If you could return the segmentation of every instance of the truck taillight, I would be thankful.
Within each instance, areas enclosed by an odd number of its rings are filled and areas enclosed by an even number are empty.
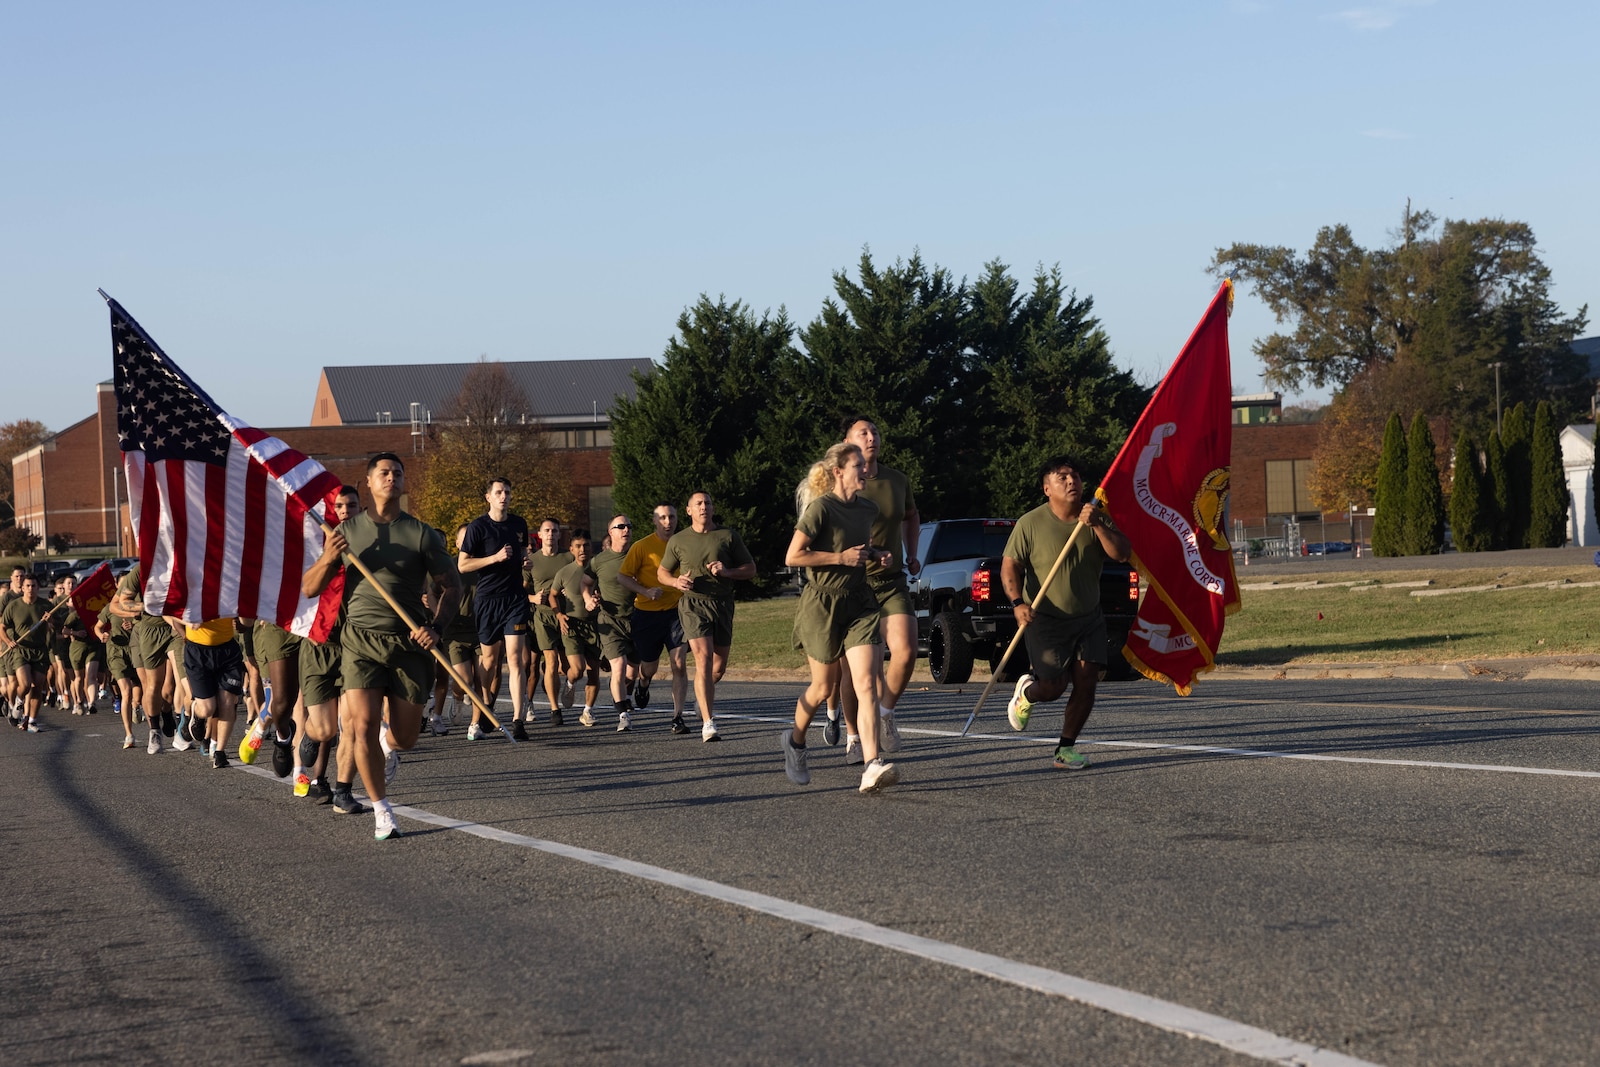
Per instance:
[[[1129,600],[1136,603],[1138,602],[1140,594],[1140,574],[1135,570],[1131,570],[1129,574]]]
[[[991,597],[991,580],[990,569],[986,567],[980,567],[974,570],[971,582],[971,598],[974,603],[981,603],[988,602]]]

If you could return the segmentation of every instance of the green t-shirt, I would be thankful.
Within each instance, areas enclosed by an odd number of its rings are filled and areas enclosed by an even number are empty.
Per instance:
[[[441,636],[445,641],[463,643],[476,643],[477,635],[474,611],[478,572],[471,572],[460,575],[462,590],[457,614]]]
[[[822,552],[838,552],[873,542],[874,525],[879,513],[878,505],[859,493],[848,503],[830,492],[811,501],[797,522],[796,530],[809,536],[811,550]],[[843,591],[855,582],[865,581],[865,568],[839,565],[807,567],[808,581],[827,591]]]
[[[50,647],[51,635],[48,627],[40,626],[28,635],[28,631],[45,619],[49,606],[47,602],[37,598],[30,604],[19,596],[11,601],[0,615],[0,622],[4,627],[7,637],[26,648],[45,649]]]
[[[589,620],[595,614],[587,606],[582,595],[585,576],[595,579],[587,564],[580,564],[573,560],[558,572],[553,581],[553,586],[560,595],[562,612],[570,617],[582,620]]]
[[[422,603],[429,576],[439,577],[456,570],[440,532],[403,511],[390,523],[376,523],[372,512],[364,512],[340,524],[337,531],[349,542],[349,552],[367,566],[379,583],[419,625],[431,620]],[[354,565],[347,565],[345,575],[347,621],[357,629],[402,635],[411,632],[381,595]]]
[[[1021,562],[1024,573],[1024,596],[1031,604],[1042,582],[1078,525],[1077,521],[1064,522],[1055,517],[1047,503],[1027,513],[1017,521],[1004,550],[1004,556]],[[1074,617],[1090,613],[1099,608],[1101,568],[1107,557],[1098,538],[1092,530],[1080,538],[1051,585],[1045,599],[1039,606],[1040,613],[1060,617]]]
[[[549,555],[539,551],[531,554],[527,565],[524,570],[524,579],[526,591],[530,594],[550,592],[557,574],[567,565],[573,562],[572,553],[564,551]],[[554,614],[553,608],[546,603],[537,607],[536,611]]]
[[[596,580],[604,611],[610,616],[627,617],[633,609],[634,594],[622,586],[619,579],[619,574],[627,553],[606,549],[593,556],[588,565]]]
[[[719,527],[700,534],[691,528],[679,530],[667,543],[660,565],[671,575],[689,574],[695,582],[687,594],[722,600],[733,600],[735,586],[733,580],[709,575],[706,568],[712,561],[720,561],[727,567],[737,567],[752,563],[753,559],[737,533],[729,528]]]
[[[909,480],[905,474],[879,463],[877,476],[866,479],[858,496],[867,498],[877,505],[879,514],[873,525],[871,543],[876,547],[889,549],[893,558],[889,564],[868,563],[867,571],[871,576],[892,575],[904,569],[905,557],[903,538],[903,524],[907,514],[917,509]]]
[[[109,636],[109,643],[124,647],[128,645],[132,620],[125,619],[112,612],[109,604],[99,612],[99,619]]]

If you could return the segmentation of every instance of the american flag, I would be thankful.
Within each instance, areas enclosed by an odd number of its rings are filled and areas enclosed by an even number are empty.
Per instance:
[[[322,466],[277,439],[224,412],[164,352],[117,302],[101,291],[110,308],[119,445],[124,457],[132,525],[138,542],[146,611],[196,624],[216,618],[239,616],[267,619],[300,635],[322,640],[331,629],[338,607],[337,583],[318,600],[301,597],[301,577],[323,551],[323,516],[330,515],[340,481]]]

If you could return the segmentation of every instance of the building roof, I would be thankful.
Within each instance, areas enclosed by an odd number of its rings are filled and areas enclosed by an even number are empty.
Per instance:
[[[499,363],[521,389],[531,406],[527,412],[508,412],[510,420],[523,415],[549,423],[606,422],[606,413],[618,397],[634,398],[633,371],[648,372],[655,364],[648,358],[524,361]],[[323,373],[341,419],[345,425],[377,422],[384,412],[394,421],[408,421],[412,402],[437,419],[459,392],[465,375],[476,363],[324,366]]]

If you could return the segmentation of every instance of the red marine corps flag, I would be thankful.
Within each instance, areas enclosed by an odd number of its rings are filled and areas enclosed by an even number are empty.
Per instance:
[[[1229,491],[1232,405],[1227,323],[1233,296],[1231,283],[1225,280],[1200,322],[1157,389],[1096,493],[1113,519],[1130,540],[1135,564],[1149,583],[1123,654],[1144,676],[1173,685],[1180,695],[1189,695],[1195,675],[1212,669],[1227,615],[1241,607],[1232,553],[1225,531],[1227,495]]]
[[[336,620],[342,583],[335,582],[318,600],[301,597],[301,577],[323,550],[322,516],[331,514],[340,481],[316,462],[222,411],[159,347],[125,310],[102,291],[110,309],[118,435],[127,477],[131,522],[137,537],[146,611],[195,623],[236,616],[266,619],[299,635],[324,641]]]

